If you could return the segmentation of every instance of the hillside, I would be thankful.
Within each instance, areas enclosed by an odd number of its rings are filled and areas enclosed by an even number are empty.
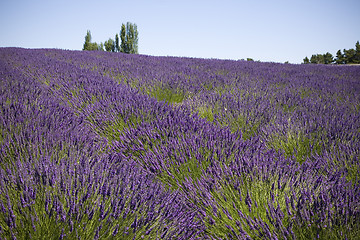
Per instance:
[[[0,167],[0,237],[6,239],[224,239],[355,239],[360,233],[360,66],[299,65],[225,60],[131,55],[116,53],[44,49],[0,48]]]

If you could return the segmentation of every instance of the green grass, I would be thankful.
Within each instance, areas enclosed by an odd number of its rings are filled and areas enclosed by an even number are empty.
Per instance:
[[[204,106],[199,106],[197,109],[198,114],[200,118],[206,119],[207,121],[212,122],[214,121],[214,119],[216,112],[214,108],[209,106],[203,105]]]
[[[241,131],[242,135],[242,138],[245,140],[249,139],[257,134],[260,125],[260,121],[254,121],[250,120],[244,116],[242,115],[240,115],[234,118],[230,118],[229,123],[230,121],[229,126],[232,132]]]
[[[197,154],[194,153],[189,156],[183,156],[185,161],[181,162],[178,161],[178,157],[174,155],[172,158],[167,160],[165,164],[166,166],[158,175],[157,177],[164,185],[169,187],[172,189],[177,189],[182,186],[184,182],[190,179],[194,182],[198,181],[203,175],[214,159],[211,159],[212,151],[208,149],[204,148],[196,149]],[[201,159],[197,159],[196,155],[201,155],[202,157]]]
[[[276,151],[283,150],[286,157],[294,157],[300,164],[302,163],[313,154],[319,154],[323,151],[323,147],[320,141],[317,140],[316,135],[310,136],[306,136],[301,132],[288,132],[286,136],[278,135],[274,134],[268,142],[267,141],[267,146],[271,149],[275,149]]]
[[[166,87],[156,86],[155,87],[149,90],[148,89],[148,94],[153,97],[157,99],[159,101],[163,101],[169,104],[180,103],[186,98],[186,92],[180,89],[174,89]]]
[[[245,232],[253,239],[262,239],[257,236],[262,234],[262,230],[256,230],[239,215],[242,214],[247,216],[253,220],[258,219],[262,219],[268,224],[270,231],[273,235],[281,236],[279,231],[270,221],[267,216],[267,209],[269,203],[273,204],[275,208],[279,208],[283,212],[284,216],[282,222],[285,227],[290,221],[290,216],[287,211],[287,207],[285,201],[285,195],[290,195],[290,190],[288,182],[282,183],[279,189],[277,183],[278,179],[274,176],[270,179],[265,180],[252,178],[248,176],[233,176],[230,181],[224,180],[219,182],[217,187],[210,192],[217,205],[216,209],[209,206],[206,209],[206,225],[208,228],[207,233],[216,239],[229,239],[229,234],[233,235],[232,228],[239,236],[238,227],[239,223]],[[251,200],[251,207],[246,203],[246,199],[250,196]],[[291,208],[290,212],[294,211]]]
[[[39,144],[35,145],[30,142],[25,140],[17,136],[22,136],[22,132],[26,125],[22,123],[18,123],[9,127],[11,128],[7,130],[1,126],[0,133],[0,142],[3,143],[5,142],[9,143],[4,146],[1,156],[0,154],[1,160],[0,165],[3,169],[7,164],[14,165],[14,160],[19,159],[22,161],[29,159],[29,157],[36,159],[38,156],[34,153],[28,150],[34,148],[39,149]]]
[[[95,128],[99,135],[106,138],[111,142],[115,140],[119,140],[119,136],[123,133],[124,129],[131,127],[135,127],[142,123],[143,119],[139,116],[133,115],[125,117],[121,115],[117,115],[119,116],[114,120],[105,122],[100,125],[99,125]],[[92,122],[96,124],[93,119]]]
[[[293,231],[297,239],[301,240],[316,239],[343,240],[347,239],[352,240],[358,240],[360,235],[360,224],[355,222],[354,226],[350,229],[348,229],[348,225],[328,226],[322,226],[315,224],[308,223],[300,226],[295,225],[293,228]]]

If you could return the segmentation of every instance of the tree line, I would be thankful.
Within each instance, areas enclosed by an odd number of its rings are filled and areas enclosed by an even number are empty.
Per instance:
[[[85,37],[85,41],[83,46],[83,50],[88,50],[92,51],[94,50],[105,51],[112,52],[120,52],[132,54],[138,54],[138,34],[137,25],[129,22],[121,25],[120,36],[117,32],[114,39],[110,38],[103,43],[102,42],[99,44],[95,42],[91,42],[91,33],[88,29]]]
[[[328,52],[324,54],[316,54],[312,55],[310,59],[306,56],[303,60],[303,63],[308,64],[310,63],[315,64],[360,64],[360,45],[358,40],[355,45],[355,49],[344,49],[343,52],[340,50],[338,50],[335,57],[330,53]]]

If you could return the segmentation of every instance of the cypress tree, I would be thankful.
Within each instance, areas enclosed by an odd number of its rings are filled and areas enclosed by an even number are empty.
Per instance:
[[[109,38],[106,42],[105,40],[104,46],[105,44],[105,50],[109,52],[114,52],[115,50],[115,43],[113,39]]]
[[[120,35],[121,41],[120,51],[125,53],[136,54],[138,53],[138,35],[137,26],[138,25],[127,22],[127,24],[122,24],[121,29]]]

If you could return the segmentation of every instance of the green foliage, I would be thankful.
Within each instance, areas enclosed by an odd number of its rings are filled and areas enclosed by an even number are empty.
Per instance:
[[[334,61],[333,57],[331,53],[328,52],[322,56],[324,56],[324,64],[330,64],[334,62]]]
[[[265,231],[251,225],[255,225],[257,219],[261,219],[266,222],[268,229],[272,236],[276,236],[282,239],[283,233],[278,227],[272,223],[267,214],[268,209],[270,205],[283,213],[282,224],[286,229],[291,223],[295,239],[346,239],[345,236],[356,238],[359,233],[359,223],[355,221],[357,217],[353,217],[353,227],[350,229],[344,225],[330,225],[326,223],[322,223],[316,214],[311,217],[309,222],[297,223],[294,224],[292,218],[294,218],[297,210],[291,206],[296,206],[296,197],[298,192],[307,186],[300,184],[294,189],[290,182],[299,181],[300,175],[292,178],[281,178],[276,174],[266,178],[256,177],[256,174],[236,176],[230,176],[218,182],[210,193],[213,198],[213,203],[217,203],[216,207],[205,206],[206,215],[205,222],[208,234],[216,239],[228,239],[231,234],[235,240],[237,238],[233,235],[240,224],[251,239],[268,239],[261,236]],[[244,221],[240,213],[248,218],[250,221]],[[248,196],[251,200],[251,204],[245,203]],[[290,200],[291,204],[286,204],[286,199]],[[202,196],[201,191],[196,194]]]
[[[172,189],[178,189],[185,181],[190,180],[194,182],[194,183],[202,177],[206,170],[214,160],[210,158],[211,154],[212,154],[212,150],[204,148],[196,149],[196,151],[200,152],[203,158],[201,160],[196,158],[196,155],[200,155],[198,154],[192,153],[191,156],[184,156],[185,162],[180,163],[176,157],[177,156],[172,156],[172,158],[168,159],[165,164],[169,165],[162,172],[158,174],[157,178],[163,183],[168,186]]]
[[[105,40],[105,50],[109,52],[115,52],[115,43],[113,39],[109,38],[106,42]]]
[[[85,41],[83,46],[83,50],[89,50],[90,48],[91,40],[92,36],[91,38],[91,34],[90,30],[87,30],[87,33],[85,37]]]
[[[185,98],[187,93],[180,89],[174,89],[167,87],[165,87],[157,86],[152,89],[148,91],[148,94],[153,97],[160,101],[164,101],[169,104],[177,103],[181,103]]]
[[[107,122],[103,124],[96,129],[100,136],[104,136],[105,137],[111,142],[115,140],[119,140],[120,135],[123,133],[124,129],[131,127],[134,127],[138,125],[142,122],[142,118],[139,116],[132,115],[125,118],[119,114],[118,118],[112,121]]]
[[[98,44],[98,49],[96,50],[103,51],[104,51],[104,44],[101,42],[102,43]]]
[[[334,151],[331,160],[339,169],[346,169],[346,174],[345,176],[348,182],[353,182],[351,183],[356,184],[360,178],[360,173],[358,165],[358,162],[360,158],[360,149],[348,156],[339,154],[337,151]]]
[[[345,58],[341,51],[342,50],[338,50],[338,52],[336,54],[336,58],[335,63],[338,64],[345,64]]]
[[[268,179],[264,179],[242,175],[243,176],[232,176],[218,183],[211,192],[212,197],[217,204],[217,208],[206,207],[206,219],[207,233],[216,239],[229,239],[228,234],[233,234],[232,229],[238,229],[239,224],[252,239],[260,239],[261,232],[257,229],[251,226],[249,222],[244,221],[240,214],[246,216],[253,221],[260,218],[266,222],[272,235],[281,235],[280,230],[275,227],[270,221],[267,216],[267,209],[270,203],[276,208],[283,212],[284,216],[282,221],[284,226],[288,225],[290,221],[290,216],[288,213],[294,214],[294,209],[286,207],[285,197],[290,195],[289,181],[284,181],[275,175]],[[251,199],[251,204],[246,203],[248,197]]]
[[[109,38],[104,44],[102,43],[99,44],[91,42],[91,33],[89,29],[85,37],[85,41],[83,46],[83,50],[99,50],[103,51],[105,46],[105,50],[110,52],[120,52],[132,54],[138,54],[138,34],[137,25],[129,22],[128,21],[126,25],[122,23],[120,34],[120,40],[119,38],[119,34],[115,34],[115,42],[113,39]],[[121,38],[121,44],[119,43]]]
[[[337,239],[341,240],[352,239],[359,239],[358,237],[360,233],[360,224],[355,221],[355,217],[351,220],[354,222],[353,227],[349,229],[346,225],[334,225],[316,224],[317,216],[311,216],[314,220],[311,222],[305,223],[302,225],[293,225],[293,231],[297,239],[305,240],[310,239]]]
[[[85,41],[83,46],[83,50],[93,51],[96,50],[103,50],[104,46],[103,43],[97,44],[96,42],[92,43],[91,40],[92,39],[90,30],[88,30],[86,35],[85,37]]]
[[[327,52],[326,54],[320,54],[312,55],[310,59],[310,63],[317,64],[330,64],[334,62],[334,61],[333,57],[331,53]],[[304,59],[304,63],[309,63],[307,57]]]
[[[242,138],[246,140],[249,139],[257,134],[259,126],[260,126],[260,121],[253,121],[246,117],[242,115],[238,115],[238,116],[230,118],[229,119],[229,126],[232,132],[241,131],[242,135]]]
[[[316,135],[314,134],[311,136],[305,136],[302,132],[295,133],[297,132],[288,132],[286,136],[273,136],[271,140],[267,143],[268,147],[276,150],[277,151],[281,150],[285,152],[285,156],[290,157],[294,157],[299,163],[303,163],[307,158],[316,153],[319,154],[323,151],[323,147],[320,142],[316,139]]]
[[[312,55],[310,59],[310,63],[315,64],[324,64],[325,60],[324,62],[324,55],[320,54],[318,54],[314,55],[316,54]]]
[[[215,113],[214,112],[214,108],[213,108],[209,106],[204,105],[197,108],[197,109],[199,117],[206,119],[208,121],[212,122],[214,121],[214,117]]]
[[[129,22],[127,22],[126,26],[123,24],[122,23],[120,35],[121,39],[121,41],[120,52],[132,54],[138,54],[138,36],[137,25]]]
[[[334,59],[331,53],[327,52],[326,54],[314,54],[310,59],[310,61],[308,61],[308,57],[304,58],[304,63],[323,64],[331,64],[335,62],[337,64],[360,64],[360,45],[358,40],[355,45],[355,49],[347,49],[349,50],[344,49],[342,54],[341,50],[338,50],[336,54],[336,58]]]
[[[356,51],[354,59],[354,63],[359,64],[360,64],[360,44],[358,40],[355,45],[355,53]]]
[[[127,51],[126,38],[126,29],[125,24],[122,24],[120,33],[121,43],[119,50],[120,52],[124,52]]]
[[[115,50],[116,52],[120,52],[120,47],[119,36],[117,33],[115,36]]]
[[[344,49],[344,52],[345,64],[348,64],[355,63],[356,50],[352,49],[347,49],[349,50]]]

